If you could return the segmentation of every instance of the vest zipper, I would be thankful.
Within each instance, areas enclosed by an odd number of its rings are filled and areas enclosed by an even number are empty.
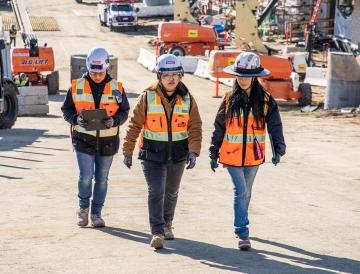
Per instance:
[[[244,166],[245,160],[246,151],[247,139],[247,131],[248,117],[249,109],[248,111],[248,106],[249,105],[245,104],[244,111],[244,121],[243,136],[243,140],[242,157],[242,165],[240,166]]]
[[[168,147],[168,161],[171,161],[172,159],[172,129],[171,125],[172,119],[173,114],[174,106],[173,107],[170,114],[170,118],[167,117],[167,114],[166,116],[168,120],[168,140],[169,138]],[[165,113],[166,115],[166,110]]]

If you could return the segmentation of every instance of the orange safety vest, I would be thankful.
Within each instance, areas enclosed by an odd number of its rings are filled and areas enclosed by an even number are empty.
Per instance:
[[[95,110],[95,104],[89,82],[85,78],[81,78],[72,81],[72,98],[78,115],[83,110]],[[119,106],[116,96],[121,95],[123,91],[122,83],[115,80],[112,80],[106,83],[100,102],[99,109],[105,109],[109,117],[113,116],[118,110]],[[108,129],[100,130],[100,137],[105,137],[114,136],[118,134],[118,127],[113,127]],[[89,135],[96,136],[96,131],[88,131],[82,127],[77,125],[73,128],[78,132],[84,133]]]
[[[246,129],[244,128],[245,118],[242,111],[240,117],[236,116],[232,119],[228,118],[226,120],[226,129],[223,141],[220,149],[219,158],[219,162],[226,165],[235,166],[255,166],[264,163],[265,159],[265,136],[266,132],[265,123],[263,126],[257,125],[252,112],[252,108],[249,111]],[[268,111],[269,95],[265,94],[264,114],[266,115]],[[226,114],[228,111],[228,107],[229,95],[226,93]],[[260,150],[256,157],[256,146],[261,149]],[[241,123],[239,125],[239,118]]]
[[[191,102],[191,100],[189,93],[183,98],[177,98],[172,112],[170,124],[168,124],[168,119],[164,108],[161,101],[161,97],[154,90],[148,90],[146,95],[147,103],[146,117],[141,135],[139,146],[140,150],[149,150],[145,155],[149,155],[153,152],[157,152],[159,161],[166,161],[169,156],[172,156],[173,160],[181,160],[185,156],[186,157],[188,149],[187,145],[189,117]],[[172,148],[170,152],[169,150],[168,142],[172,143]],[[138,157],[150,160],[148,156]]]

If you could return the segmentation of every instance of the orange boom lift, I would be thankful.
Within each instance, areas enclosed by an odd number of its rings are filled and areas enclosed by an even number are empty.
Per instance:
[[[21,37],[25,47],[18,47],[13,49],[11,57],[12,61],[12,71],[13,75],[24,73],[28,76],[30,85],[48,85],[49,89],[49,93],[56,93],[58,86],[58,72],[54,72],[55,62],[53,48],[47,47],[46,42],[44,46],[39,46],[37,38],[32,29],[31,23],[24,4],[22,0],[12,0],[11,3],[16,19],[20,29]]]

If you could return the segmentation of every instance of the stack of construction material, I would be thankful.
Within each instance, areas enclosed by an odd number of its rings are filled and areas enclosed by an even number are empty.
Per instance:
[[[28,86],[24,87],[18,87],[19,93],[18,97],[19,111],[18,116],[31,115],[45,115],[49,113],[48,96],[48,90],[47,86]]]

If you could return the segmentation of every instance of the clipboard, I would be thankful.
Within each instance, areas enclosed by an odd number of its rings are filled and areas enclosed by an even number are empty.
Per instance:
[[[104,120],[108,118],[107,114],[105,109],[96,109],[94,110],[85,110],[81,111],[81,115],[83,118],[87,123],[88,124],[86,128],[87,131],[98,130],[106,129],[106,124],[105,126]]]

